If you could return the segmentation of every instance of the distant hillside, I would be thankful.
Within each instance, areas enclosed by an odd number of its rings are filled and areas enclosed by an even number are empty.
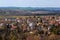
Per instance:
[[[40,7],[42,8],[38,7],[0,7],[0,9],[9,10],[24,10],[35,11],[60,11],[60,8],[54,7]]]
[[[39,15],[45,14],[43,15],[47,14],[51,15],[50,14],[56,15],[54,14],[59,14],[60,16],[60,8],[56,8],[48,7],[43,8],[35,7],[0,7],[0,15],[3,15],[1,16],[6,15],[4,16],[8,15],[6,16],[12,15],[12,16],[16,15],[20,16],[18,15],[38,15],[41,14]]]

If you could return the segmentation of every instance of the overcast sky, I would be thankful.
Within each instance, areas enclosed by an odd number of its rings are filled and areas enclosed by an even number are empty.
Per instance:
[[[0,7],[60,7],[60,0],[0,0]]]

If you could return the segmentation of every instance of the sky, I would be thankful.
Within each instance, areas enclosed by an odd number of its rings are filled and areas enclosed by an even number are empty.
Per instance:
[[[0,0],[0,7],[60,7],[60,0]]]

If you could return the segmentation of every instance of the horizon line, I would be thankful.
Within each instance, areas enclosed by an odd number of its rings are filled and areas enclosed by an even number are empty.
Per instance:
[[[38,8],[60,8],[60,7],[37,7]],[[1,7],[18,7],[20,6],[16,6],[0,6]],[[25,8],[26,7],[28,6],[24,6]],[[23,7],[23,6],[21,6],[19,7],[22,7]],[[32,7],[35,8],[36,8],[36,7]],[[30,8],[32,8],[31,6]]]

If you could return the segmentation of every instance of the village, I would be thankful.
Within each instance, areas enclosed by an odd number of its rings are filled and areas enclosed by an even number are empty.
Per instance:
[[[8,17],[0,18],[0,40],[60,40],[59,36],[60,38],[60,16],[20,16],[18,17],[14,17],[14,18],[12,17]]]

